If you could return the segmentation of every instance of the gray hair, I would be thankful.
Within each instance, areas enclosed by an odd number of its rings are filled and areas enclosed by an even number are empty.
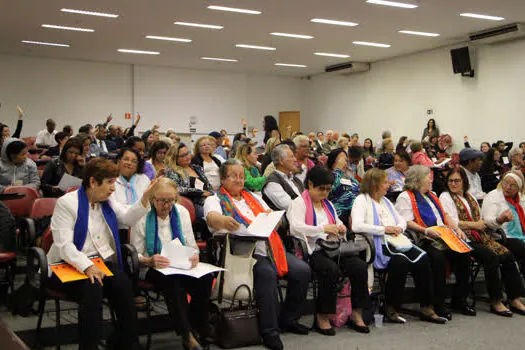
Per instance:
[[[229,167],[237,165],[243,166],[242,162],[236,159],[229,159],[222,163],[219,169],[220,180],[221,179],[225,179],[227,177],[228,169]]]
[[[383,139],[390,138],[391,136],[391,132],[388,130],[384,131],[383,130],[382,137]]]
[[[309,143],[309,140],[307,136],[305,135],[298,135],[292,139],[297,149],[300,145],[300,143],[305,141]]]
[[[508,156],[510,158],[511,158],[516,155],[521,154],[523,154],[523,150],[520,148],[513,148],[513,149],[509,151]]]
[[[414,191],[419,190],[423,181],[425,177],[429,175],[431,169],[422,165],[413,165],[408,169],[405,179],[405,183],[404,190],[410,190]]]
[[[285,144],[282,144],[277,146],[272,150],[271,154],[271,158],[274,165],[277,166],[281,160],[285,158],[286,156],[286,152],[287,150],[291,150],[289,146]]]

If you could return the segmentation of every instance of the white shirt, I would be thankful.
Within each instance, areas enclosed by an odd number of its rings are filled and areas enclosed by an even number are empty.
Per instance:
[[[127,201],[126,190],[125,184],[119,176],[115,183],[115,191],[112,193],[111,198],[120,204],[126,206],[130,206]],[[134,186],[137,197],[137,201],[141,200],[143,194],[148,187],[150,183],[149,178],[144,174],[135,174],[134,176],[136,177]],[[119,228],[122,229],[126,229],[130,227],[125,225],[120,225]]]
[[[462,167],[466,174],[469,181],[469,192],[477,199],[483,199],[486,195],[486,194],[482,189],[481,178],[479,174],[470,172],[469,170],[464,167]]]
[[[502,191],[499,189],[495,189],[487,194],[483,201],[482,205],[481,212],[482,217],[487,225],[488,226],[493,229],[501,228],[507,233],[507,229],[508,223],[504,223],[501,225],[498,224],[496,220],[502,213],[510,208],[504,196]],[[525,196],[519,194],[521,206],[525,208]]]
[[[215,194],[206,198],[203,209],[204,213],[205,219],[210,212],[216,212],[223,215],[219,197]],[[255,219],[255,215],[244,199],[238,200],[232,198],[234,204],[243,216],[252,221]],[[257,241],[255,247],[255,254],[263,256],[267,256],[266,247],[266,241]],[[270,209],[266,203],[258,195],[251,193],[259,202],[263,207],[265,211]],[[225,230],[219,230],[215,229],[208,225],[209,230],[213,234],[222,234],[229,233]],[[235,234],[235,231],[230,233]]]
[[[306,165],[304,164],[300,164],[301,172],[302,173],[295,174],[295,178],[296,176],[303,184],[305,180],[308,172],[308,169]]]
[[[288,210],[290,205],[292,201],[291,197],[288,195],[280,184],[272,182],[270,182],[264,188],[263,192],[273,204],[282,210]],[[275,170],[275,173],[279,176],[284,179],[286,183],[290,186],[297,195],[301,195],[299,190],[293,181],[285,174],[279,170]]]
[[[38,132],[36,138],[35,144],[40,145],[46,145],[50,147],[56,146],[57,144],[55,137],[57,130],[55,130],[51,133],[49,133],[47,129]]]
[[[397,226],[401,228],[404,232],[407,226],[406,221],[393,206],[395,217],[393,217],[386,203],[382,201],[379,203],[374,200],[379,219],[381,225],[375,225],[374,222],[368,222],[366,217],[373,217],[373,215],[369,215],[368,210],[372,208],[368,207],[366,195],[360,194],[355,200],[351,211],[352,223],[352,231],[357,232],[361,232],[381,236],[385,234],[385,226]],[[385,202],[389,200],[384,197]],[[397,225],[396,224],[396,218],[397,220]]]
[[[109,153],[106,145],[105,140],[95,139],[96,144],[99,146],[101,154],[102,153]]]
[[[141,218],[137,224],[133,226],[131,233],[131,243],[137,250],[139,257],[149,257],[146,246],[146,238],[145,231],[147,215]],[[185,242],[185,246],[195,248],[198,253],[198,249],[194,235],[190,215],[188,211],[183,205],[175,204],[179,214],[182,232]],[[169,216],[165,219],[158,218],[158,233],[160,241],[163,245],[172,241],[172,236],[170,218]]]
[[[104,218],[100,204],[95,204],[94,209],[89,205],[88,231],[85,243],[81,251],[77,249],[73,242],[74,238],[74,228],[78,215],[78,191],[74,191],[66,194],[57,200],[56,206],[51,221],[51,228],[54,241],[47,255],[48,263],[52,264],[63,260],[75,267],[78,271],[82,272],[93,264],[88,257],[94,255],[99,255],[105,259],[115,254],[115,244],[112,233]],[[149,204],[147,209],[143,207],[141,201],[137,201],[134,205],[129,207],[120,205],[110,198],[110,204],[116,215],[118,223],[132,226],[149,211]]]
[[[410,198],[406,190],[398,196],[395,206],[395,208],[398,212],[405,220],[407,222],[411,221],[415,221],[415,217],[413,212],[412,205]],[[442,220],[438,210],[431,201],[426,198],[425,195],[425,199],[432,209],[437,220],[436,225],[439,226],[443,226],[443,220]]]
[[[454,201],[449,192],[444,191],[440,196],[439,199],[442,205],[443,209],[452,219],[457,225],[459,222],[459,217],[457,208]],[[460,199],[470,215],[472,214],[470,206],[466,198],[458,195]]]
[[[324,231],[324,226],[330,223],[329,222],[327,215],[323,209],[313,209],[315,210],[317,225],[315,226],[306,224],[305,220],[306,214],[306,207],[303,197],[299,196],[292,201],[287,212],[287,217],[290,227],[290,234],[299,238],[306,242],[308,247],[308,253],[311,254],[316,248],[316,241],[319,239],[326,239],[328,235]],[[343,225],[342,221],[336,216],[336,225]],[[335,214],[335,209],[331,202],[331,204]]]
[[[220,181],[219,168],[213,160],[209,162],[203,161],[203,165],[204,173],[206,177],[215,191],[219,189],[220,185]]]

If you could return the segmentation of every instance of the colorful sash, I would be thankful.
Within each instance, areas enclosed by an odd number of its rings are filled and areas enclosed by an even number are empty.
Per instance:
[[[470,213],[462,199],[456,194],[449,192],[455,204],[458,213],[458,217],[460,221],[466,221],[475,222],[481,219],[479,206],[476,200],[469,192],[465,193],[465,198],[470,208],[471,213]],[[480,233],[476,230],[470,229],[472,230],[463,230],[472,240],[482,244],[482,238]]]
[[[161,252],[162,248],[162,243],[159,238],[158,229],[158,219],[156,211],[154,206],[152,206],[150,211],[147,215],[146,219],[145,232],[146,247],[149,256],[152,256]],[[172,236],[172,240],[178,238],[183,245],[185,245],[185,241],[184,237],[182,233],[182,228],[180,220],[180,216],[178,210],[174,204],[169,214],[170,220],[170,224]]]
[[[425,228],[437,225],[437,219],[431,206],[427,201],[425,197],[432,202],[437,209],[442,220],[443,224],[447,224],[444,211],[439,200],[432,192],[428,192],[423,195],[418,191],[406,191],[410,197],[415,220],[417,224]]]
[[[307,189],[301,195],[304,201],[306,206],[306,210],[305,223],[311,226],[317,226],[317,222],[316,215],[310,195]],[[325,198],[322,202],[322,206],[328,218],[329,224],[336,224],[336,215],[332,206],[328,200]]]
[[[286,253],[280,237],[276,231],[274,230],[268,239],[268,241],[270,248],[270,252],[269,256],[274,264],[279,276],[285,276],[288,272],[288,266],[286,258]],[[220,200],[222,210],[224,215],[233,217],[238,222],[246,226],[250,226],[251,220],[243,216],[235,205],[231,195],[221,186],[218,196]],[[249,191],[242,190],[241,195],[253,212],[255,216],[266,211],[255,197]]]
[[[519,225],[515,224],[515,226],[521,226],[521,234],[523,235],[525,232],[525,215],[524,210],[520,203],[520,199],[519,194],[514,198],[513,198],[505,196],[505,199],[509,205],[510,208],[516,213],[519,220]],[[519,231],[520,227],[516,227],[514,231]]]

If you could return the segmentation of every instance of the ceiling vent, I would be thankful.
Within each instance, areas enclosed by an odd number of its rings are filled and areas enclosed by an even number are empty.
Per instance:
[[[486,30],[471,34],[469,38],[472,44],[490,44],[494,43],[514,40],[525,37],[525,32],[524,28],[522,24],[515,23],[511,24]]]
[[[370,71],[370,63],[362,62],[347,62],[338,64],[325,67],[325,73],[331,73],[345,76]]]

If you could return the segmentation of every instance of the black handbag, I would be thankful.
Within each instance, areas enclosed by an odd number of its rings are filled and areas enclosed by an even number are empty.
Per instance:
[[[326,256],[332,259],[337,258],[343,256],[356,256],[367,249],[367,245],[366,241],[361,241],[349,240],[345,241],[341,240],[337,240],[333,241],[318,239],[316,243],[320,246]]]
[[[243,284],[236,289],[233,296],[230,308],[220,310],[218,317],[216,329],[216,335],[217,345],[225,349],[244,347],[261,344],[261,340],[259,331],[258,316],[258,309],[253,304],[252,294],[249,286]],[[235,306],[236,296],[238,291],[246,287],[249,296],[247,304],[243,305]]]

